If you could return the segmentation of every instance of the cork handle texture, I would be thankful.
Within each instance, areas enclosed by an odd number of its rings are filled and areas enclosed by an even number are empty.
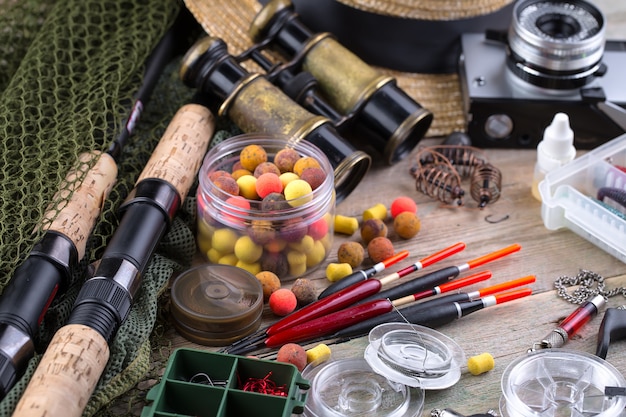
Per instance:
[[[80,417],[107,363],[109,352],[106,340],[96,331],[85,325],[71,324],[62,328],[57,332],[41,360],[15,411],[14,416],[43,417]],[[214,130],[214,118],[211,112],[201,105],[189,104],[180,108],[169,125],[137,182],[150,178],[158,178],[166,181],[176,188],[181,198],[185,197],[194,180]]]
[[[64,188],[58,192],[53,201],[63,201],[62,205],[45,212],[44,219],[51,220],[48,229],[64,234],[74,243],[78,252],[78,260],[84,257],[88,238],[101,211],[102,206],[115,182],[117,175],[117,167],[113,158],[108,154],[95,151],[86,153],[80,155],[78,169],[67,174],[65,184],[74,184],[82,169],[90,165],[92,161],[96,160],[95,165],[85,174],[85,178],[74,188]]]
[[[179,109],[173,118],[143,171],[137,182],[150,178],[159,178],[171,184],[178,192],[181,199],[185,198],[193,182],[201,164],[214,130],[214,116],[206,107],[194,104],[187,104]]]
[[[56,332],[22,397],[16,407],[13,416],[32,417],[56,416],[71,417],[80,417],[107,363],[109,356],[109,349],[105,339],[96,331],[86,326],[73,324],[64,326]]]

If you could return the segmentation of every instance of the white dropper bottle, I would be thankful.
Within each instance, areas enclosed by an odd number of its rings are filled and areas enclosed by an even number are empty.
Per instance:
[[[555,115],[550,125],[545,129],[542,141],[537,145],[537,160],[534,171],[532,190],[532,194],[537,200],[541,201],[541,197],[538,188],[538,186],[548,172],[560,167],[573,160],[576,154],[576,150],[573,145],[574,137],[574,133],[570,127],[568,115],[560,112]]]

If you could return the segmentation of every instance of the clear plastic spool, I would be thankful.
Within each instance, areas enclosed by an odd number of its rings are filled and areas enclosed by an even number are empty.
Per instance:
[[[364,359],[342,359],[344,360],[331,361],[316,367],[307,367],[303,372],[303,377],[311,381],[311,391],[305,406],[304,415],[308,417],[349,417],[353,416],[374,417],[410,417],[422,415],[424,399],[424,391],[391,381],[384,376],[375,372]]]
[[[560,349],[547,349],[533,352],[512,362],[505,370],[502,379],[502,396],[500,402],[500,412],[505,417],[581,417],[586,416],[607,417],[620,416],[626,404],[626,396],[605,396],[605,387],[626,387],[626,381],[619,371],[606,361],[591,354]]]
[[[441,333],[427,327],[405,323],[387,323],[375,327],[369,334],[369,344],[365,351],[365,359],[374,370],[394,381],[413,387],[420,387],[424,389],[443,389],[452,386],[461,378],[461,366],[465,361],[465,356],[462,350],[455,341]]]

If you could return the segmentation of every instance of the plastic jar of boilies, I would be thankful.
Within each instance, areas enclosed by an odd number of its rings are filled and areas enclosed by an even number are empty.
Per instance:
[[[197,241],[200,250],[209,262],[234,265],[256,274],[261,271],[272,271],[281,279],[303,276],[318,266],[326,259],[333,242],[333,223],[335,212],[335,194],[333,170],[328,159],[320,149],[307,141],[292,141],[285,137],[256,134],[245,134],[230,138],[214,146],[206,155],[199,173],[199,185],[197,193],[198,217]],[[273,171],[279,177],[282,187],[282,192],[270,187],[271,193],[260,187],[261,175]],[[292,149],[302,161],[291,165],[283,160],[282,156],[292,152],[283,152],[276,161],[276,154],[285,149]],[[244,150],[245,165],[240,159]],[[318,168],[312,172],[306,168]],[[222,176],[231,178],[215,179]]]

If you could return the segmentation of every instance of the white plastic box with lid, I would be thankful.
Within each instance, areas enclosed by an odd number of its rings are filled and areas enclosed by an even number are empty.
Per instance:
[[[626,135],[626,133],[606,143],[565,165],[546,174],[545,178],[539,184],[539,190],[542,201],[541,215],[546,228],[553,230],[567,228],[596,245],[626,264],[626,208],[617,204],[608,205],[597,199],[598,190],[604,187],[609,187],[626,192]]]

